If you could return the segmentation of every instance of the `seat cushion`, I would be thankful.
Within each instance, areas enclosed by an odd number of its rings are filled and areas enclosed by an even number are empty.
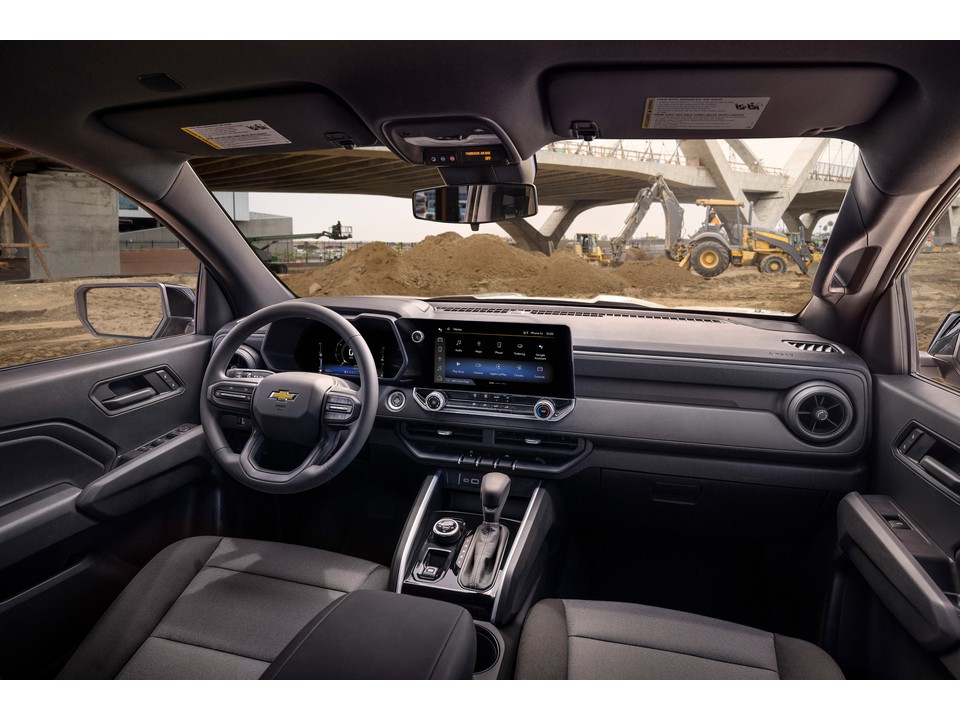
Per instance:
[[[697,615],[635,604],[552,599],[541,601],[531,610],[524,624],[518,655],[515,677],[519,679],[843,679],[840,668],[824,651],[808,642]]]
[[[120,678],[200,678],[205,679],[258,678],[306,624],[338,597],[358,589],[387,589],[388,569],[372,562],[312,548],[261,541],[215,537],[194,537],[175,543],[157,555],[124,590],[63,669],[59,677],[67,679]]]

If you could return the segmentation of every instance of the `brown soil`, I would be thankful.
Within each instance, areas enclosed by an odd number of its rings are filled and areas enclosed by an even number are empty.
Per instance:
[[[619,294],[638,297],[671,307],[729,307],[798,312],[808,302],[813,271],[808,277],[794,270],[781,275],[762,275],[754,268],[732,268],[713,280],[704,279],[661,257],[653,260],[631,259],[619,268],[596,267],[566,249],[550,257],[518,250],[494,235],[476,235],[464,238],[453,232],[430,237],[403,254],[383,244],[369,244],[326,267],[285,276],[286,283],[299,295],[326,295],[399,294],[425,297],[451,295],[517,292],[532,296],[591,297],[600,294]],[[0,285],[0,368],[123,344],[127,342],[92,338],[76,319],[72,293],[78,284],[95,280]],[[926,348],[945,314],[960,309],[960,253],[919,255],[910,273],[920,348]],[[146,327],[156,322],[156,316],[116,305],[99,308],[102,322],[135,321]],[[196,276],[188,275],[129,279],[195,286]]]
[[[288,276],[285,281],[300,296],[330,296],[364,294],[397,294],[427,297],[436,296],[518,292],[532,296],[573,297],[592,297],[598,294],[623,294],[643,297],[698,285],[703,280],[683,270],[665,258],[653,260],[630,260],[618,268],[599,267],[586,262],[569,250],[561,250],[550,257],[517,249],[495,235],[478,234],[465,238],[455,233],[450,232],[426,238],[405,253],[398,253],[383,243],[373,243],[350,253],[340,261],[329,266]]]
[[[919,254],[910,270],[910,279],[918,341],[918,346],[923,350],[927,349],[937,329],[947,313],[960,309],[960,254],[955,253]]]
[[[519,250],[495,235],[479,234],[465,238],[450,232],[428,237],[402,255],[383,244],[366,245],[330,266],[286,277],[291,289],[301,295],[400,294],[420,297],[515,292],[531,296],[592,297],[598,294],[617,294],[646,299],[669,307],[745,309],[797,313],[808,303],[815,267],[806,275],[793,267],[780,275],[760,274],[755,267],[730,268],[717,278],[705,279],[664,258],[643,259],[641,253],[628,253],[628,261],[618,268],[599,267],[579,259],[572,250],[562,250],[549,257]],[[911,273],[920,347],[925,348],[945,314],[960,305],[960,254],[928,254],[918,256]]]

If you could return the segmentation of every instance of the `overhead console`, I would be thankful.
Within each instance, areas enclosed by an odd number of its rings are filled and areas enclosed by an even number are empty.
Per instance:
[[[414,398],[424,410],[437,413],[454,413],[535,419],[544,421],[559,420],[574,408],[574,382],[572,344],[569,326],[466,321],[444,322],[416,322],[413,336],[421,370],[414,391]]]
[[[480,117],[459,117],[455,118],[430,118],[402,120],[384,124],[383,131],[392,149],[401,157],[411,163],[438,167],[445,183],[452,185],[465,182],[505,182],[530,183],[534,180],[535,168],[533,158],[524,160],[504,130],[495,121]]]

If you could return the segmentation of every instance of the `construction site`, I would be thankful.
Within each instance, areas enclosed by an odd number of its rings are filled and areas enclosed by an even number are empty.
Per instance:
[[[558,143],[538,153],[540,203],[554,208],[536,228],[525,219],[501,222],[497,233],[434,232],[413,243],[388,237],[372,242],[353,235],[360,221],[333,224],[318,232],[293,234],[292,218],[249,212],[245,192],[270,191],[276,155],[247,161],[242,177],[232,172],[228,161],[200,160],[194,165],[263,261],[300,297],[379,294],[433,297],[519,293],[527,296],[585,298],[616,296],[669,307],[796,313],[805,306],[827,234],[815,235],[818,222],[837,209],[849,182],[852,165],[828,161],[825,141],[803,140],[782,169],[768,168],[740,141],[678,141],[673,155],[581,143]],[[195,286],[197,264],[189,250],[139,208],[114,191],[79,173],[46,165],[2,147],[0,199],[0,367],[96,349],[119,341],[93,339],[80,325],[73,307],[73,291],[81,282],[122,278]],[[960,212],[956,200],[914,265],[912,282],[920,343],[924,348],[946,311],[953,308],[960,258],[955,252]],[[432,181],[429,175],[394,181],[400,161],[381,149],[359,149],[371,194],[409,197],[409,188]],[[630,207],[621,228],[597,228],[597,232],[572,232],[573,220],[589,209],[613,204]],[[301,185],[284,184],[293,192],[334,192],[324,184],[323,162],[342,162],[343,152],[309,156],[314,172],[299,175]],[[639,235],[641,221],[660,204],[664,214],[663,238]]]

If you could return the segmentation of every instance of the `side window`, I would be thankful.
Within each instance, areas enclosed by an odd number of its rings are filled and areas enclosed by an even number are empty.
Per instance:
[[[917,335],[917,344],[920,351],[920,374],[960,390],[960,345],[957,340],[960,335],[960,194],[953,200],[923,244],[910,269],[909,274]]]
[[[22,153],[16,162],[0,163],[0,368],[8,367],[193,331],[194,295],[199,267],[196,257],[135,203],[93,177]]]

